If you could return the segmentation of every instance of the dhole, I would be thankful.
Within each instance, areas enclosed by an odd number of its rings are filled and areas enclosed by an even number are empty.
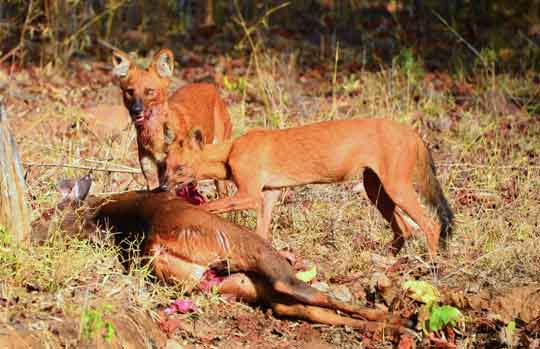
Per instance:
[[[393,121],[382,119],[359,119],[330,121],[281,130],[254,130],[230,142],[219,145],[204,145],[201,130],[194,129],[190,134],[191,140],[181,149],[172,150],[167,159],[167,181],[178,185],[205,178],[223,179],[230,177],[238,187],[236,195],[204,204],[202,208],[215,213],[233,210],[257,209],[257,233],[267,239],[274,204],[279,195],[278,189],[312,183],[331,183],[351,179],[363,173],[363,183],[369,198],[391,225],[395,235],[390,246],[395,254],[403,247],[404,239],[410,237],[418,227],[426,235],[428,249],[431,254],[436,254],[440,238],[446,238],[452,230],[453,215],[435,175],[435,167],[429,151],[421,139],[413,129]],[[417,193],[438,216],[439,224],[432,220],[418,199]]]
[[[269,243],[246,229],[217,216],[211,214],[167,192],[128,192],[100,198],[90,196],[84,200],[89,189],[89,177],[85,176],[78,181],[64,181],[59,187],[64,196],[57,208],[64,220],[59,225],[66,231],[84,230],[86,236],[106,227],[113,231],[147,236],[143,249],[151,261],[156,275],[166,282],[196,282],[202,279],[204,272],[209,269],[227,276],[220,286],[220,293],[233,295],[248,302],[263,303],[273,308],[276,314],[289,317],[294,317],[320,323],[349,326],[372,331],[384,331],[391,334],[406,331],[400,324],[402,320],[383,311],[342,302],[297,279],[291,266]]]
[[[215,87],[210,84],[189,84],[179,89],[168,98],[168,89],[174,66],[174,58],[172,52],[168,49],[162,49],[156,53],[151,63],[147,69],[140,69],[132,62],[127,54],[120,51],[114,51],[112,57],[113,67],[113,74],[118,80],[123,93],[124,104],[128,110],[137,132],[138,153],[142,171],[147,183],[148,189],[163,185],[163,176],[165,172],[165,158],[168,145],[175,142],[181,147],[184,138],[189,129],[196,127],[201,129],[204,143],[218,143],[230,138],[231,132],[231,122],[224,103]],[[223,193],[222,187],[218,190]]]

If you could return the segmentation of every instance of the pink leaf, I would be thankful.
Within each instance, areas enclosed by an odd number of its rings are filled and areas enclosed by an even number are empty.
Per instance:
[[[177,312],[184,314],[191,311],[195,311],[197,310],[197,306],[192,300],[188,299],[184,300],[177,300],[173,303],[176,308]]]
[[[217,276],[214,270],[210,269],[203,274],[203,276],[198,285],[198,288],[202,291],[211,291],[214,286],[218,286],[223,281],[224,277]]]

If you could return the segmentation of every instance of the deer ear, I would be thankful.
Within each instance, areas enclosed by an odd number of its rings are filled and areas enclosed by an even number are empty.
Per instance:
[[[113,76],[117,77],[122,79],[127,77],[129,69],[132,65],[131,59],[130,59],[128,54],[118,50],[114,50],[112,56],[113,70],[112,72]]]
[[[64,180],[58,183],[56,187],[58,191],[62,194],[61,202],[70,201],[77,203],[83,202],[88,194],[91,187],[92,181],[90,174],[88,174],[75,181],[76,180]]]
[[[76,182],[75,180],[71,180],[67,179],[69,180],[63,180],[57,183],[56,188],[62,195],[62,199],[68,198],[68,197],[71,193]]]
[[[92,183],[92,178],[90,174],[87,174],[76,181],[75,188],[74,187],[75,193],[75,199],[79,202],[84,201],[88,194],[90,190]]]
[[[200,128],[194,128],[190,130],[189,138],[191,142],[191,146],[195,149],[200,150],[202,150],[204,146],[204,139],[202,131]]]
[[[173,75],[174,67],[174,56],[171,50],[166,48],[160,50],[155,54],[151,65],[158,75],[163,78],[169,78]]]

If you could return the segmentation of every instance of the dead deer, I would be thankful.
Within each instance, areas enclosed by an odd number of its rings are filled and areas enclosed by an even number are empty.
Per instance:
[[[87,176],[78,181],[66,181],[60,187],[64,195],[57,209],[67,210],[64,217],[71,217],[72,229],[92,229],[108,227],[113,232],[128,232],[147,236],[143,244],[143,251],[149,259],[158,278],[170,283],[201,280],[205,271],[210,270],[227,276],[219,287],[220,293],[232,295],[250,303],[260,303],[271,307],[277,315],[290,317],[332,325],[345,325],[359,329],[395,334],[405,331],[398,318],[392,316],[385,311],[360,306],[340,301],[297,279],[291,265],[265,240],[247,229],[207,212],[168,192],[133,191],[100,198],[90,196],[84,200],[88,192]],[[78,221],[72,217],[78,217],[85,222]],[[70,228],[64,224],[64,230]]]

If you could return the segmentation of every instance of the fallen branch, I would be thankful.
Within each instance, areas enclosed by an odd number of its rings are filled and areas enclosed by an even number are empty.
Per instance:
[[[65,164],[43,163],[25,162],[23,166],[32,167],[49,167],[70,168],[102,172],[117,173],[121,173],[140,174],[143,173],[139,170],[135,169],[129,169],[107,168],[101,168],[89,166],[77,165]]]
[[[484,164],[462,163],[447,163],[441,162],[436,164],[439,167],[455,167],[478,168],[485,168],[508,169],[540,169],[540,165],[515,164],[517,165],[492,165]]]
[[[30,230],[30,211],[25,199],[26,190],[22,167],[15,140],[8,126],[7,113],[0,96],[0,230],[4,230],[9,233],[13,241],[21,243],[28,241]]]

